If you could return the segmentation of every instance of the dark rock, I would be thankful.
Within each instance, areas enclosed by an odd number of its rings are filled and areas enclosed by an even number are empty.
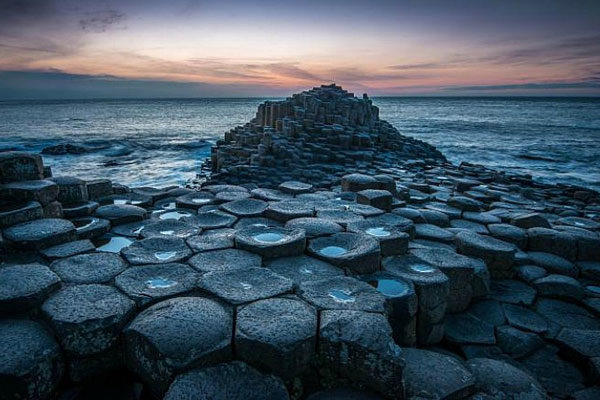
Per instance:
[[[193,192],[177,197],[176,200],[176,207],[179,208],[192,209],[196,210],[203,206],[213,204],[215,203],[214,195],[208,192]]]
[[[317,216],[318,218],[333,222],[345,227],[350,223],[362,221],[364,218],[363,216],[353,212],[349,210],[317,210]]]
[[[143,238],[158,237],[167,237],[165,238],[173,237],[185,239],[191,236],[201,234],[201,229],[193,225],[193,224],[177,220],[167,219],[168,220],[152,221],[142,224],[143,228],[140,233]]]
[[[23,313],[41,304],[46,298],[51,293],[59,288],[61,284],[60,278],[45,266],[37,264],[11,265],[0,268],[0,314]]]
[[[266,258],[274,258],[299,255],[303,253],[306,246],[306,240],[304,230],[300,229],[292,229],[276,227],[251,226],[238,230],[235,235],[235,244],[236,248],[246,250],[260,255]]]
[[[200,395],[203,399],[222,400],[288,400],[289,396],[284,384],[280,379],[270,375],[264,375],[239,360],[214,366],[190,371],[176,377],[165,396],[163,400],[189,400],[198,399]]]
[[[216,210],[212,210],[214,211],[199,212],[197,216],[193,218],[193,224],[205,230],[210,229],[227,228],[232,226],[237,221],[237,217],[227,213]]]
[[[270,219],[262,217],[249,217],[247,218],[242,218],[238,220],[234,226],[235,229],[241,229],[248,226],[253,226],[274,227],[280,227],[284,225],[277,221]]]
[[[96,200],[102,205],[131,205],[141,207],[150,207],[153,203],[152,197],[139,194],[131,192],[119,193],[115,193],[115,194],[102,197]]]
[[[134,205],[120,204],[114,204],[112,205],[108,205],[102,206],[96,209],[95,214],[98,217],[108,220],[113,226],[128,223],[140,221],[147,217],[147,213],[145,209]]]
[[[63,218],[62,205],[61,203],[57,201],[53,201],[43,207],[43,214],[44,218]]]
[[[205,231],[200,235],[193,236],[187,239],[186,242],[191,249],[195,252],[199,252],[223,249],[234,247],[234,238],[236,231],[233,229],[225,228],[223,229],[217,229]]]
[[[129,263],[134,265],[147,264],[155,264],[174,263],[179,262],[188,258],[192,255],[192,252],[183,239],[177,238],[157,237],[153,237],[135,242],[121,250],[121,253]]]
[[[192,368],[205,366],[227,361],[232,358],[231,342],[233,327],[232,310],[212,300],[196,297],[179,297],[159,302],[140,313],[123,331],[126,365],[155,393],[159,395],[165,392],[175,375]]]
[[[459,344],[495,344],[494,326],[480,319],[469,313],[462,314],[451,314],[446,316],[444,330],[446,340],[452,343]]]
[[[42,156],[25,152],[11,151],[6,152],[0,152],[0,183],[7,183],[28,180],[39,180],[44,179]]]
[[[320,310],[356,310],[381,313],[385,311],[385,297],[369,284],[350,277],[339,276],[327,279],[312,281],[305,281],[300,284],[297,292],[300,297]]]
[[[281,192],[282,191],[262,188],[258,188],[251,191],[252,196],[262,200],[269,201],[278,201],[291,199],[294,197],[290,194]]]
[[[306,183],[295,181],[287,181],[282,183],[277,187],[284,193],[296,195],[304,193],[310,193],[313,189],[313,185]]]
[[[599,398],[600,398],[600,387],[596,386],[595,387],[591,387],[577,391],[577,392],[571,394],[571,398],[574,400],[595,400]]]
[[[586,261],[580,261],[577,265],[581,271],[581,275],[585,278],[594,281],[600,281],[600,262]]]
[[[200,277],[198,281],[198,287],[226,301],[231,304],[238,305],[282,294],[291,292],[293,287],[292,281],[265,268],[249,268],[225,271],[216,271],[207,273]]]
[[[301,256],[283,257],[267,261],[265,266],[277,274],[283,276],[292,280],[295,287],[304,282],[311,281],[315,281],[345,275],[343,270],[323,261],[302,254]]]
[[[83,240],[79,240],[65,243],[43,249],[40,252],[47,258],[51,260],[62,258],[70,257],[76,255],[89,252],[95,250],[95,247],[90,240],[87,239]]]
[[[215,200],[222,202],[228,202],[239,201],[251,198],[251,195],[249,192],[239,191],[223,191],[215,194]]]
[[[491,283],[491,298],[495,299],[499,301],[514,304],[520,304],[529,305],[533,304],[537,292],[530,286],[522,282],[514,280],[493,280]]]
[[[371,273],[379,270],[380,258],[380,251],[379,242],[371,236],[351,233],[339,233],[326,237],[322,237],[310,240],[307,249],[308,253],[317,258],[321,259],[339,267],[344,268],[354,273],[361,274]]]
[[[473,212],[479,211],[482,207],[482,203],[474,199],[464,196],[453,196],[448,199],[448,205],[454,207],[463,211],[475,211]]]
[[[64,204],[71,204],[89,201],[89,197],[87,189],[86,182],[78,178],[67,176],[63,176],[59,177],[49,178],[59,186],[59,191],[57,199]]]
[[[86,239],[94,239],[99,237],[107,233],[110,229],[110,222],[104,219],[93,217],[85,217],[83,218],[78,218],[71,221],[75,226],[76,230],[77,238],[81,240]]]
[[[457,399],[465,397],[473,393],[474,389],[475,379],[469,370],[459,361],[456,358],[435,352],[419,349],[407,348],[403,348],[403,352],[405,360],[406,366],[404,370],[404,375],[407,397],[417,399]]]
[[[95,201],[103,197],[108,196],[113,194],[113,190],[111,181],[107,179],[97,179],[89,181],[86,183],[89,199]]]
[[[72,203],[67,206],[62,207],[64,217],[70,219],[88,216],[92,215],[99,205],[98,203],[91,201],[86,202]]]
[[[378,240],[382,256],[388,256],[404,254],[408,251],[408,246],[410,235],[407,233],[400,227],[380,223],[378,219],[380,217],[375,217],[360,221],[347,224],[347,232],[359,233],[371,236]]]
[[[576,260],[577,256],[577,242],[575,237],[565,232],[561,232],[556,230],[545,228],[530,228],[528,231],[528,247],[529,251],[552,253],[572,261]]]
[[[392,193],[386,190],[367,189],[357,192],[357,203],[362,204],[369,205],[385,211],[390,211],[392,206],[392,200],[393,198]]]
[[[20,246],[25,247],[38,249],[55,245],[74,240],[75,238],[75,226],[70,221],[61,219],[40,219],[23,223],[6,228],[3,232],[4,238]]]
[[[42,149],[41,154],[58,155],[74,154],[76,155],[86,153],[91,150],[83,146],[70,144],[68,143],[66,144],[60,144],[56,145],[48,146]]]
[[[317,313],[315,309],[302,301],[289,298],[273,298],[254,302],[246,306],[239,308],[237,312],[235,334],[235,350],[238,357],[250,364],[264,370],[269,371],[287,380],[300,375],[309,368],[314,359],[316,346],[317,320]]]
[[[567,260],[554,254],[541,252],[528,252],[527,254],[531,262],[545,269],[552,274],[556,274],[567,275],[573,277],[578,277],[578,269],[574,264]]]
[[[570,359],[581,361],[584,361],[589,358],[600,357],[600,332],[592,330],[563,328],[555,339],[558,345],[566,355],[570,356]]]
[[[393,342],[391,329],[384,316],[367,312],[343,310],[329,310],[321,312],[321,319],[319,329],[319,356],[322,366],[330,371],[335,376],[346,378],[392,398],[403,397],[404,389],[403,374],[404,362],[401,349]]]
[[[40,325],[34,322],[26,320],[0,320],[0,399],[48,399],[60,383],[64,370],[64,365],[60,349],[53,336]]]
[[[534,333],[525,332],[510,326],[502,326],[497,328],[496,329],[497,346],[501,348],[503,352],[514,358],[521,358],[531,354],[540,348],[544,346],[544,341],[539,336]]]
[[[379,185],[376,179],[371,176],[356,173],[343,176],[341,182],[342,190],[346,192],[357,192],[368,189],[378,189]]]
[[[466,230],[485,235],[489,233],[487,228],[483,225],[475,222],[462,219],[454,219],[450,221],[450,227],[459,230]]]
[[[510,223],[520,228],[527,229],[537,227],[547,228],[551,228],[551,226],[547,219],[541,215],[537,213],[528,213],[514,216],[511,220]]]
[[[135,305],[131,300],[112,287],[102,285],[92,284],[90,285],[77,285],[64,288],[48,299],[42,306],[43,313],[56,334],[64,350],[73,357],[82,357],[97,354],[109,349],[117,343],[122,329],[133,312]]]
[[[585,309],[574,304],[568,303],[558,300],[541,298],[537,301],[536,306],[537,312],[553,323],[561,327],[577,329],[600,330],[600,320],[587,311]]]
[[[504,278],[511,277],[513,273],[514,255],[516,251],[515,246],[497,239],[472,232],[463,231],[456,235],[455,240],[459,253],[469,256],[483,259],[489,270],[492,278],[500,279]]]
[[[537,279],[542,278],[548,274],[545,269],[541,267],[533,265],[523,265],[516,268],[517,277],[527,283],[531,283],[533,281]]]
[[[116,254],[108,253],[99,252],[95,253],[78,255],[58,260],[53,262],[49,267],[65,282],[78,284],[101,283],[105,283],[110,281],[128,266],[121,257]]]
[[[44,216],[43,209],[40,203],[33,201],[24,204],[16,203],[10,203],[7,205],[0,206],[0,228],[3,228],[22,223],[42,218]]]
[[[304,229],[307,237],[310,238],[335,234],[343,231],[344,229],[341,225],[333,221],[321,218],[307,217],[302,218],[298,218],[287,221],[285,225],[286,228],[295,229]]]
[[[236,249],[221,249],[223,250],[210,251],[199,253],[188,260],[188,263],[196,270],[201,273],[217,271],[229,271],[253,268],[258,268],[262,266],[262,260],[259,255],[245,251]]]
[[[558,224],[571,226],[581,228],[593,230],[600,230],[600,223],[591,219],[587,218],[575,217],[565,217],[557,220],[556,223]]]
[[[220,208],[225,211],[238,217],[257,217],[263,215],[268,206],[268,203],[264,201],[255,199],[245,199],[233,201],[220,205]]]
[[[57,184],[49,180],[30,180],[26,181],[12,182],[0,186],[0,198],[10,199],[11,201],[18,202],[36,201],[43,205],[46,205],[56,200],[59,189]]]
[[[169,264],[148,265],[129,268],[115,278],[115,286],[137,303],[138,306],[146,306],[162,300],[189,292],[195,289],[199,274],[186,265],[173,263]]]
[[[468,312],[477,318],[486,322],[496,327],[505,324],[506,321],[502,304],[495,300],[489,300],[485,299],[474,303],[469,307]]]
[[[307,400],[382,400],[383,398],[373,393],[349,388],[337,388],[333,389],[325,390],[314,393],[307,397]]]
[[[271,202],[265,212],[265,216],[267,217],[283,223],[296,218],[313,217],[315,212],[312,203],[299,200],[283,200],[285,201]]]
[[[518,328],[537,333],[545,333],[548,329],[548,323],[544,317],[534,311],[524,307],[512,304],[504,304],[503,306],[506,317],[510,325]]]
[[[446,229],[430,224],[415,224],[415,234],[417,238],[435,241],[446,242],[451,242],[454,238],[454,234]]]
[[[545,391],[540,384],[534,377],[520,369],[510,364],[497,360],[486,358],[474,358],[467,361],[467,366],[475,378],[475,391],[482,392],[497,399],[528,399],[532,400],[536,399],[543,400],[547,398]]]
[[[543,297],[559,298],[576,301],[581,300],[584,296],[584,290],[582,285],[575,279],[568,276],[552,274],[534,281],[533,284],[539,295]]]

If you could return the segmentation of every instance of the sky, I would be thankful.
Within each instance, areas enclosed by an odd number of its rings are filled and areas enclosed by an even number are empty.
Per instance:
[[[370,95],[469,95],[600,96],[600,0],[451,0],[294,0],[142,0],[0,0],[0,99],[55,98],[192,97],[246,97],[283,96],[321,84],[334,82],[358,94],[366,92]]]

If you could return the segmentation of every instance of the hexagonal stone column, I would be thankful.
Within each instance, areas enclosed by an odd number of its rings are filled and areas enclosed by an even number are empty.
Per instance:
[[[310,217],[314,216],[314,206],[309,202],[298,200],[284,200],[270,203],[268,208],[265,211],[265,216],[267,217],[283,223],[296,218]]]
[[[110,281],[127,267],[126,263],[119,255],[111,253],[97,252],[98,253],[83,254],[61,259],[53,262],[50,267],[64,282],[77,284],[92,283],[105,283]]]
[[[374,274],[361,276],[360,278],[372,286],[385,297],[386,305],[387,317],[393,332],[393,336],[396,343],[407,346],[414,346],[416,343],[416,331],[418,300],[413,283],[393,275],[386,272],[379,272]]]
[[[392,225],[388,225],[380,223],[376,220],[368,219],[366,220],[347,224],[348,232],[360,233],[371,236],[378,240],[380,247],[382,256],[387,256],[405,254],[408,250],[408,246],[410,235],[400,228]]]
[[[325,237],[320,237],[309,241],[308,249],[308,253],[341,268],[345,268],[353,273],[360,274],[372,273],[379,270],[380,256],[380,249],[378,240],[368,235],[349,233],[338,233],[331,236]]]
[[[129,263],[134,265],[147,264],[160,264],[178,262],[186,259],[192,255],[192,251],[186,244],[184,240],[179,238],[156,237],[153,237],[137,241],[121,250],[122,255],[126,258]]]
[[[98,207],[95,212],[95,216],[108,220],[113,226],[128,223],[140,221],[147,217],[147,211],[143,208],[135,205],[123,204],[112,204]]]
[[[473,232],[464,231],[457,234],[455,238],[455,243],[458,249],[458,252],[465,255],[483,259],[488,267],[492,278],[498,279],[509,278],[513,276],[513,269],[516,247],[509,243],[487,236],[478,234]]]
[[[390,211],[392,206],[393,196],[389,191],[385,190],[369,189],[368,189],[357,192],[357,203],[362,204],[369,205],[386,211]]]
[[[372,286],[367,283],[351,277],[340,276],[332,278],[313,281],[307,281],[300,284],[297,291],[299,296],[319,310],[356,310],[381,313],[385,312],[386,308],[385,297]]]
[[[447,305],[447,300],[449,293],[449,279],[440,270],[416,257],[410,256],[399,256],[387,257],[383,259],[383,269],[391,274],[412,282],[415,287],[419,302],[417,317],[417,342],[422,345],[438,343],[443,338],[444,328],[444,321]]]
[[[47,399],[57,387],[64,373],[64,365],[60,349],[50,332],[39,324],[28,320],[1,320],[0,325],[0,399]]]
[[[153,220],[144,224],[144,226],[140,233],[143,238],[156,237],[173,237],[185,239],[191,236],[200,234],[202,230],[191,223],[170,219],[157,221]]]
[[[295,287],[306,281],[313,281],[340,276],[344,276],[344,271],[330,264],[312,257],[301,255],[302,256],[283,257],[267,261],[264,266],[276,273],[292,280]]]
[[[212,211],[200,212],[193,219],[193,224],[203,229],[210,229],[227,228],[232,226],[237,221],[237,217],[222,211],[216,210],[210,210]]]
[[[238,231],[235,236],[235,247],[258,254],[266,258],[274,258],[299,255],[303,253],[306,246],[306,240],[304,230],[298,229],[292,229],[277,227],[249,226]]]
[[[89,198],[87,188],[85,181],[74,177],[64,176],[60,177],[49,178],[59,186],[58,201],[64,204],[70,204],[88,201]]]
[[[192,291],[196,288],[196,283],[200,275],[190,267],[184,264],[171,263],[171,264],[148,265],[129,268],[115,278],[115,286],[136,302],[137,306],[144,307],[159,301],[185,293]]]
[[[357,192],[368,189],[379,189],[379,182],[374,178],[368,175],[360,174],[356,173],[354,174],[349,174],[342,177],[341,182],[342,190],[346,192]]]
[[[231,343],[233,327],[233,310],[213,300],[197,297],[179,297],[160,302],[150,307],[138,315],[123,331],[126,364],[130,370],[143,380],[154,393],[160,396],[168,389],[170,383],[177,374],[196,367],[208,366],[231,360]]]
[[[285,228],[296,229],[304,229],[308,238],[330,235],[336,233],[342,232],[344,230],[341,225],[333,221],[320,218],[306,217],[304,218],[298,218],[290,220],[285,224]]]
[[[404,363],[401,350],[393,341],[391,328],[383,315],[359,311],[338,310],[322,311],[320,318],[319,339],[319,357],[323,367],[331,374],[342,377],[366,386],[391,398],[402,398],[404,392],[403,373]]]
[[[201,273],[217,271],[227,271],[252,268],[258,268],[262,266],[262,259],[259,255],[242,250],[234,249],[224,249],[220,250],[210,251],[200,253],[189,259],[188,262],[194,269]]]
[[[19,246],[38,249],[55,245],[74,240],[76,236],[75,226],[70,221],[62,219],[56,219],[51,218],[47,219],[40,219],[23,223],[9,227],[3,231],[4,238],[14,243]]]
[[[236,305],[247,303],[253,301],[291,292],[293,287],[292,281],[265,268],[248,268],[235,270],[209,272],[203,275],[198,281],[198,287],[203,290],[216,296],[231,304]]]
[[[201,396],[208,399],[247,400],[288,400],[289,396],[283,381],[275,376],[262,374],[241,361],[234,361],[192,371],[177,376],[163,400],[195,399]]]
[[[306,183],[295,181],[288,181],[281,183],[278,187],[281,192],[296,195],[304,193],[310,193],[313,189],[313,185]]]
[[[23,152],[14,151],[0,152],[0,182],[5,183],[28,180],[40,180],[44,178],[42,157],[40,155]]]
[[[257,217],[263,215],[269,204],[264,201],[256,199],[245,199],[241,200],[238,200],[225,203],[220,206],[221,209],[225,211],[238,217]],[[235,193],[241,193],[239,192],[232,192]]]
[[[12,265],[0,268],[0,314],[23,313],[39,305],[46,299],[49,294],[61,287],[60,278],[47,267],[41,264],[35,263],[34,264]]]
[[[447,307],[447,311],[451,313],[461,312],[467,309],[471,301],[473,293],[473,288],[472,284],[474,275],[476,261],[470,258],[445,249],[423,248],[421,249],[413,249],[410,253],[428,264],[433,265],[441,270],[449,279],[449,293]]]
[[[309,366],[315,354],[317,326],[317,313],[315,309],[303,301],[291,298],[272,298],[257,301],[245,306],[240,307],[237,312],[235,339],[235,352],[238,357],[252,365],[280,376],[283,380],[288,380],[303,373]]]

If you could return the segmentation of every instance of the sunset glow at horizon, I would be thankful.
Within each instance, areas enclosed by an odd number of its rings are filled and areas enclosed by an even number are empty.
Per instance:
[[[0,2],[0,98],[62,97],[60,84],[77,97],[105,97],[127,92],[127,88],[135,88],[140,96],[250,96],[283,95],[312,86],[333,81],[353,91],[379,95],[494,95],[502,94],[545,95],[600,95],[600,2],[594,1],[501,1],[313,1],[143,1],[5,0]]]

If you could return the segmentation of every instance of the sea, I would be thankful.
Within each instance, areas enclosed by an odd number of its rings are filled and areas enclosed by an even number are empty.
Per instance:
[[[54,176],[69,175],[87,179],[104,178],[132,186],[183,184],[199,172],[202,160],[210,155],[210,147],[228,130],[253,118],[257,107],[265,98],[238,98],[234,99],[142,99],[33,101],[0,101],[0,150],[20,150],[39,153],[46,147],[62,144],[70,144],[86,148],[84,154],[44,155],[45,165],[51,165]],[[496,169],[531,175],[542,182],[572,184],[600,190],[600,98],[487,97],[374,97],[372,102],[380,108],[380,116],[396,127],[402,134],[423,140],[435,146],[452,162],[457,164],[463,161],[482,164]]]

